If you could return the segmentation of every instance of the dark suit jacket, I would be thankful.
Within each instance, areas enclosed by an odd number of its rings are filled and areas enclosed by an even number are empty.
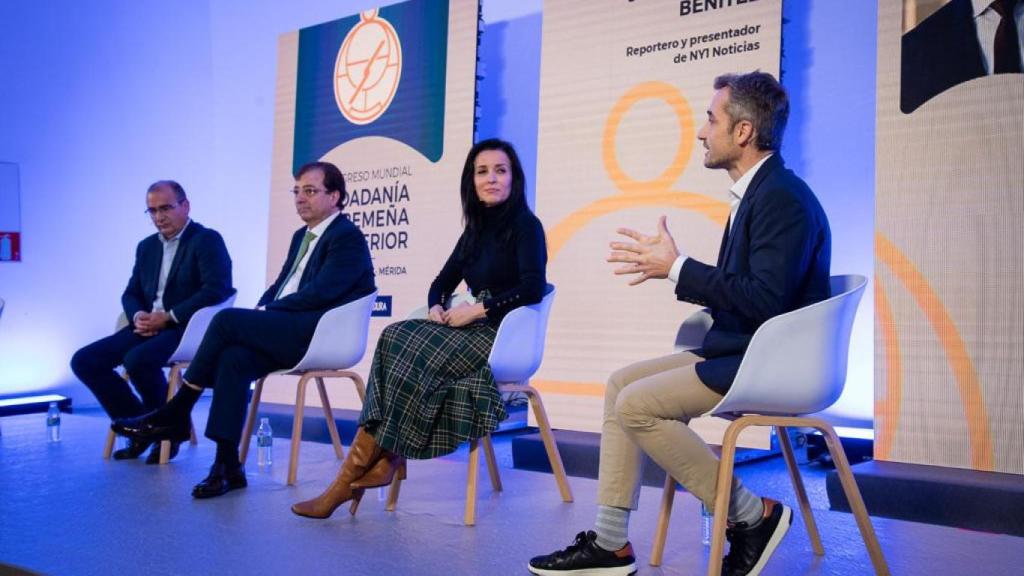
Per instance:
[[[903,113],[909,114],[933,97],[954,86],[986,75],[985,61],[977,37],[971,0],[953,0],[921,22],[913,29],[902,36],[900,108]]]
[[[259,305],[267,309],[302,313],[315,322],[328,310],[366,296],[375,290],[374,275],[368,246],[362,232],[343,215],[339,214],[326,230],[315,246],[304,269],[297,292],[277,300],[274,299],[292,267],[307,227],[302,227],[294,233],[287,256],[278,277],[259,300]]]
[[[201,308],[220,303],[233,293],[231,263],[224,241],[218,232],[191,221],[183,232],[168,275],[163,295],[163,308],[172,313],[183,328],[195,312]],[[122,306],[130,323],[137,311],[150,312],[156,295],[163,256],[163,246],[156,233],[139,242],[137,247],[135,262],[130,280],[122,295]]]
[[[830,297],[830,231],[826,216],[814,194],[804,182],[785,166],[779,155],[775,154],[766,161],[755,174],[735,215],[732,231],[724,235],[716,267],[688,258],[683,264],[676,287],[677,299],[709,307],[714,321],[699,352],[705,359],[696,366],[697,374],[707,386],[723,395],[731,385],[752,335],[761,324],[770,318]]]

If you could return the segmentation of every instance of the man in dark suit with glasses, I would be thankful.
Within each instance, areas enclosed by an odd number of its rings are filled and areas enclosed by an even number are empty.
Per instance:
[[[178,345],[189,319],[200,308],[220,303],[233,293],[230,258],[220,234],[189,219],[190,203],[182,186],[175,181],[163,180],[150,185],[146,195],[146,210],[158,232],[138,243],[132,275],[122,295],[122,305],[128,324],[114,334],[88,345],[76,352],[71,361],[71,368],[78,378],[90,388],[112,420],[134,417],[156,409],[165,403],[168,385],[163,368]],[[117,460],[138,458],[152,443],[145,441],[131,441],[128,446],[112,453]],[[133,393],[130,384],[114,371],[122,364],[137,394]],[[153,449],[146,463],[157,463],[159,450]],[[172,447],[172,456],[178,451],[176,442]]]

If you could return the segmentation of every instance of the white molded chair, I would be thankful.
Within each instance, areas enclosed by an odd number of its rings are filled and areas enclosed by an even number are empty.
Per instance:
[[[538,391],[527,383],[540,366],[543,356],[549,312],[556,292],[555,287],[549,284],[545,295],[540,303],[517,308],[508,313],[501,322],[488,361],[495,379],[501,392],[519,392],[527,395],[534,413],[556,482],[564,502],[573,502],[573,497],[545,409]],[[473,438],[470,443],[466,501],[464,523],[471,526],[475,524],[475,514],[479,459],[479,441]],[[502,485],[490,435],[481,438],[493,490],[502,491]],[[402,480],[397,475],[391,486],[386,506],[387,511],[394,511]],[[427,308],[423,307],[410,314],[409,319],[427,318]],[[468,300],[467,296],[459,295],[453,299],[453,305]]]
[[[218,311],[233,306],[237,291],[219,304],[202,308],[196,311],[189,320],[181,339],[177,347],[168,360],[166,365],[170,371],[168,381],[167,401],[171,399],[181,385],[182,375],[194,356],[210,323]],[[112,453],[116,435],[112,430],[109,430],[103,454],[104,459],[109,459]],[[165,464],[169,461],[170,451],[170,441],[161,441],[159,464]],[[196,434],[190,418],[190,444],[197,444]],[[117,325],[118,331],[127,324],[127,320],[122,312]],[[122,376],[127,379],[126,373]]]
[[[324,378],[347,378],[352,380],[361,401],[365,401],[365,385],[363,379],[355,372],[349,370],[363,358],[366,348],[370,316],[377,296],[376,291],[366,296],[328,311],[320,318],[311,341],[303,358],[292,368],[274,372],[269,375],[300,375],[297,387],[287,484],[294,485],[296,480],[307,385],[310,379],[315,380],[329,433],[338,459],[344,459],[344,454],[324,383]],[[240,460],[244,465],[247,456],[265,380],[265,376],[257,381],[251,402],[240,448]]]
[[[720,576],[737,437],[747,426],[775,426],[815,555],[825,554],[793,452],[787,427],[807,427],[819,430],[824,436],[845,493],[877,574],[890,574],[842,446],[831,425],[819,417],[803,416],[825,410],[840,397],[846,380],[849,343],[855,314],[866,284],[866,278],[857,275],[831,277],[831,298],[769,319],[755,333],[745,354],[733,384],[723,399],[709,413],[732,421],[723,438],[708,568],[708,576]],[[661,563],[677,480],[667,475],[650,564],[655,567]],[[677,346],[699,346],[704,335],[699,330],[710,326],[710,315],[701,310],[685,322],[677,339]]]

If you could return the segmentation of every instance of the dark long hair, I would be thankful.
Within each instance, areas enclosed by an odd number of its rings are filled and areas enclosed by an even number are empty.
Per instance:
[[[500,244],[507,242],[512,230],[511,223],[518,214],[527,207],[525,196],[525,177],[520,160],[514,148],[509,142],[495,138],[480,141],[472,147],[467,156],[462,174],[460,190],[465,234],[460,253],[463,258],[474,256],[484,224],[484,213],[487,209],[477,195],[475,187],[475,160],[482,151],[491,150],[499,150],[505,153],[509,160],[512,179],[508,198],[501,204],[488,210],[495,210],[492,225],[499,227],[498,237]]]

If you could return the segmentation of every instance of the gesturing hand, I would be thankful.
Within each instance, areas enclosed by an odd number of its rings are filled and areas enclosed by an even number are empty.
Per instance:
[[[608,262],[624,264],[614,269],[616,275],[638,274],[628,285],[636,285],[652,278],[666,278],[679,254],[674,239],[667,228],[667,216],[661,216],[658,225],[658,233],[654,236],[646,235],[627,228],[619,228],[616,232],[634,240],[634,242],[610,242],[612,251],[607,258]]]

